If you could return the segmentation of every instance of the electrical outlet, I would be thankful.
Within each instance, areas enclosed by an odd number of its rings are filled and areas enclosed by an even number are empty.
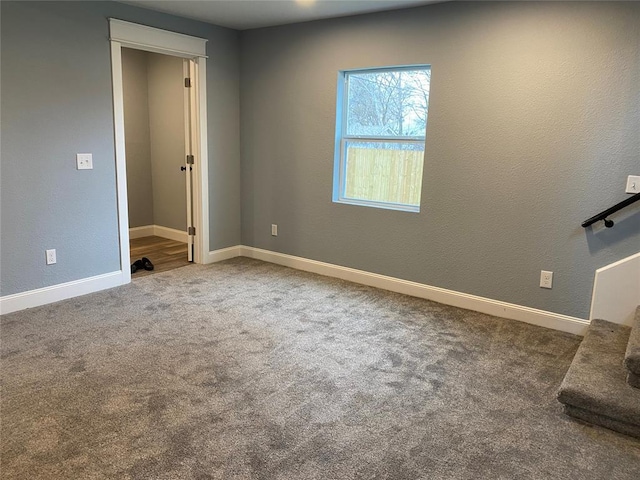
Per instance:
[[[626,188],[625,192],[628,193],[633,194],[640,193],[640,176],[629,175],[627,181]]]
[[[92,157],[92,153],[84,153],[82,154],[77,154],[76,157],[77,168],[78,170],[85,169],[93,169]]]
[[[552,288],[553,276],[553,272],[549,271],[541,271],[540,280],[540,287],[542,288],[546,288],[550,289]]]
[[[47,249],[46,252],[46,264],[49,265],[56,264],[57,261],[56,256],[56,250],[54,249]]]
[[[271,235],[274,236],[278,236],[278,228],[277,224],[272,224],[271,227]]]

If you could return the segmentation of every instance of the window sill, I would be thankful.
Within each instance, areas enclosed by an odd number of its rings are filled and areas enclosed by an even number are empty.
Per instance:
[[[391,203],[363,200],[348,198],[339,198],[337,199],[333,199],[333,202],[342,204],[377,208],[382,209],[400,211],[412,213],[420,213],[420,205],[412,205]]]

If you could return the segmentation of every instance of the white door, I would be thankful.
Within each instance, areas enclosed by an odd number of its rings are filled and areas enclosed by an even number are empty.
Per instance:
[[[193,212],[193,169],[195,161],[194,149],[195,143],[193,138],[195,121],[195,111],[194,107],[196,99],[196,93],[195,78],[196,80],[195,63],[193,60],[183,59],[183,65],[185,81],[184,98],[185,126],[185,162],[183,167],[186,179],[187,232],[188,261],[194,262],[194,245],[196,232],[195,230]]]

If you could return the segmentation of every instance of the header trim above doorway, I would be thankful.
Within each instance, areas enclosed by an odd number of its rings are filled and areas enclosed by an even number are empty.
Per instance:
[[[124,21],[109,17],[110,35],[111,42],[118,42],[125,47],[134,47],[138,49],[165,54],[171,53],[175,56],[190,58],[198,57],[207,58],[206,53],[206,39],[199,38]]]

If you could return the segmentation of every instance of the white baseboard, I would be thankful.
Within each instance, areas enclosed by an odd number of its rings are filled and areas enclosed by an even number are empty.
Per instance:
[[[157,236],[168,239],[184,243],[187,243],[188,239],[188,235],[186,231],[183,231],[157,225],[154,225],[154,235]]]
[[[252,258],[300,270],[349,281],[475,311],[583,336],[589,324],[587,320],[500,301],[359,270],[332,264],[251,247],[238,245],[209,252],[203,263],[212,263],[240,256]],[[106,289],[127,283],[123,272],[119,271],[31,291],[0,297],[0,313],[4,314]]]
[[[234,246],[213,251],[209,251],[207,258],[205,258],[203,263],[207,264],[221,261],[240,256],[241,252],[241,246],[237,245],[238,246]]]
[[[148,225],[144,226],[129,228],[129,239],[135,239],[154,235],[154,225]]]
[[[156,236],[184,243],[187,243],[188,237],[187,232],[157,225],[146,225],[148,226],[134,227],[129,229],[129,238],[132,239],[140,238],[148,236]]]
[[[594,282],[590,315],[590,319],[603,319],[615,323],[632,326],[635,315],[636,309],[640,304],[640,252],[614,263],[596,270]]]
[[[123,272],[118,271],[101,275],[15,294],[0,297],[0,314],[6,314],[63,300],[130,283],[130,277],[126,280]],[[203,263],[212,263],[240,256],[240,245],[209,252]],[[147,227],[135,227],[138,232],[151,227],[153,233],[153,226]],[[149,234],[139,236],[149,236]]]
[[[7,314],[16,311],[43,305],[91,293],[121,285],[126,283],[125,276],[122,271],[117,271],[42,288],[10,295],[0,297],[0,314]]]
[[[479,312],[579,335],[584,335],[589,324],[587,320],[500,301],[436,287],[336,265],[251,247],[240,246],[240,255],[326,276],[332,277],[408,295]]]

